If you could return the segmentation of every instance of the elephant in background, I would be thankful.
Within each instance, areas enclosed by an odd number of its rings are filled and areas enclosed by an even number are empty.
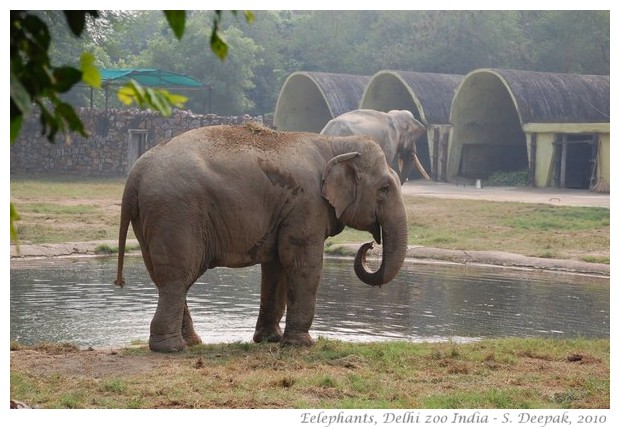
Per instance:
[[[360,109],[345,113],[329,121],[322,130],[321,134],[338,136],[359,135],[366,135],[374,138],[384,151],[388,163],[397,173],[402,184],[406,181],[414,164],[426,180],[430,179],[419,160],[416,153],[416,139],[425,133],[425,128],[420,122],[416,120],[411,112],[407,110],[393,110],[386,113],[369,109]]]
[[[182,350],[185,346],[200,343],[201,339],[194,330],[186,295],[190,287],[207,269],[217,267],[240,267],[261,264],[261,293],[259,314],[253,338],[255,342],[269,341],[308,346],[314,344],[309,332],[314,316],[316,298],[321,276],[325,238],[339,234],[346,226],[370,232],[376,242],[384,244],[380,267],[374,272],[366,265],[366,254],[373,242],[361,246],[352,265],[359,279],[370,286],[389,283],[401,268],[407,249],[407,217],[398,176],[389,166],[379,145],[371,138],[364,136],[337,137],[310,133],[277,132],[255,125],[240,126],[211,126],[188,131],[154,147],[139,158],[129,173],[122,199],[119,239],[118,271],[115,284],[122,286],[125,243],[130,222],[139,242],[144,262],[151,278],[158,289],[158,304],[150,326],[149,346],[151,350],[165,352]],[[285,332],[279,327],[286,309]]]

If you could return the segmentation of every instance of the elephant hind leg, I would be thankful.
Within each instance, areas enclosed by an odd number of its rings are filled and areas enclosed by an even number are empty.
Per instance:
[[[149,347],[155,351],[180,351],[188,345],[200,343],[200,337],[195,333],[191,316],[186,301],[187,292],[204,271],[208,262],[205,252],[203,227],[198,221],[190,221],[196,217],[190,209],[181,204],[173,205],[174,200],[170,200],[168,205],[155,207],[147,206],[143,211],[145,219],[152,219],[144,229],[149,234],[143,234],[144,247],[143,252],[145,263],[158,290],[158,304],[150,326]],[[176,225],[169,224],[170,219],[158,213],[175,213],[175,218],[186,220]]]
[[[173,352],[183,350],[186,346],[190,346],[203,343],[200,336],[195,332],[190,312],[186,301],[183,297],[179,298],[176,293],[170,294],[160,288],[159,293],[159,297],[157,309],[153,318],[150,329],[149,347],[152,351],[163,352]]]
[[[182,273],[188,268],[175,268],[155,264],[153,268],[159,295],[157,307],[150,326],[149,348],[154,351],[167,352],[180,351],[187,346],[201,343],[201,339],[195,332],[191,315],[186,299],[187,292],[198,276],[198,272],[188,277]]]
[[[194,331],[193,323],[189,309],[186,301],[183,315],[182,326],[182,336],[188,346],[190,346],[203,343],[198,334]]]
[[[172,287],[162,287],[158,285],[159,293],[158,304],[150,326],[149,348],[153,351],[158,352],[173,352],[183,350],[186,346],[186,342],[183,337],[182,332],[182,327],[185,311],[185,291],[180,287],[176,288]]]

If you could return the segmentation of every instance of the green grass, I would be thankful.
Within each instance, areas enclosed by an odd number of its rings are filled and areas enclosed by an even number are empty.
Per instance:
[[[275,344],[215,344],[195,346],[181,353],[166,355],[149,352],[146,347],[125,349],[118,352],[117,369],[95,376],[83,368],[96,367],[92,352],[63,349],[62,365],[55,371],[38,371],[37,359],[52,360],[59,352],[49,347],[42,350],[32,363],[32,370],[11,370],[11,398],[48,408],[313,408],[327,409],[368,408],[374,409],[497,408],[507,409],[608,408],[610,399],[610,340],[490,339],[466,344],[390,342],[370,343],[350,343],[320,338],[314,348],[282,347]],[[125,367],[137,367],[139,362],[152,362],[139,371],[125,372]],[[86,359],[87,364],[71,365],[72,360]],[[109,363],[113,357],[103,355],[99,358]]]
[[[580,258],[585,262],[593,263],[610,264],[610,257],[604,256],[584,256]]]
[[[610,226],[610,210],[605,208],[589,207],[549,206],[541,205],[533,209],[527,208],[518,211],[512,216],[504,221],[507,226],[520,230],[540,232],[555,231],[569,232],[574,231],[583,231],[602,228],[606,228]]]
[[[87,215],[94,213],[98,210],[98,206],[94,205],[87,205],[81,204],[68,206],[66,205],[43,203],[37,204],[24,204],[22,207],[24,211],[39,214],[44,214],[50,216],[56,215],[60,216]]]
[[[89,241],[112,239],[118,235],[118,217],[110,214],[105,207],[87,204],[70,205],[55,203],[25,203],[18,206],[22,220],[17,222],[17,226],[20,242],[31,243],[53,243]]]
[[[488,250],[503,251],[537,257],[586,260],[594,258],[597,262],[608,263],[610,243],[610,210],[605,208],[559,206],[506,202],[458,200],[406,196],[409,225],[409,244],[437,248],[464,250]],[[372,240],[371,234],[346,228],[339,236],[328,238],[326,243],[329,251],[336,249],[343,253],[341,245],[345,243],[359,243]]]
[[[11,193],[11,197],[28,198],[38,199],[42,196],[47,198],[80,199],[86,198],[99,199],[116,199],[120,202],[125,181],[125,178],[98,178],[74,176],[34,176],[12,175],[10,185]]]
[[[409,227],[408,236],[410,245],[462,250],[494,250],[547,258],[560,258],[609,263],[610,233],[610,210],[605,208],[576,207],[489,201],[457,200],[426,197],[405,196]],[[117,239],[121,197],[124,185],[124,179],[68,178],[37,179],[11,178],[11,197],[22,219],[16,223],[21,243],[52,243]],[[346,228],[340,235],[326,239],[326,250],[335,254],[347,254],[341,245],[347,243],[359,243],[373,240],[369,233]]]
[[[124,179],[83,178],[71,176],[63,177],[41,177],[35,178],[11,177],[11,198],[21,218],[16,224],[20,243],[46,244],[53,243],[93,241],[116,239],[118,235],[118,227],[121,199],[124,186]],[[130,233],[130,239],[134,236]]]

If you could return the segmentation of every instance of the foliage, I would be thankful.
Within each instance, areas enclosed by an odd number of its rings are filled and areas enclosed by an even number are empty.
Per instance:
[[[192,12],[187,23],[186,32],[182,42],[173,39],[163,31],[157,31],[147,36],[143,49],[137,53],[129,52],[123,57],[134,67],[151,67],[155,64],[159,68],[189,75],[208,84],[210,91],[188,91],[184,93],[190,98],[187,106],[190,110],[203,112],[209,110],[209,105],[216,106],[218,114],[234,114],[253,110],[253,105],[246,92],[253,88],[253,77],[252,68],[260,63],[260,48],[238,28],[226,27],[221,30],[221,37],[226,39],[226,43],[235,54],[227,57],[225,61],[215,61],[208,53],[209,46],[204,42],[211,37],[212,31],[209,26],[212,15],[208,12]],[[150,13],[145,14],[152,25],[138,28],[140,32],[146,31],[151,32],[153,28],[165,29],[165,24],[160,16]],[[132,32],[133,36],[139,39],[146,37]]]
[[[517,186],[524,187],[529,186],[529,174],[528,170],[522,170],[520,171],[500,171],[490,174],[488,178],[484,183],[485,186]]]
[[[151,106],[161,113],[165,116],[170,116],[172,113],[172,107],[176,107],[181,108],[187,99],[187,98],[181,95],[173,94],[164,89],[155,89],[141,86],[138,82],[132,80],[119,89],[117,94],[119,99],[123,104],[128,105],[134,103],[140,107],[145,108]]]
[[[62,52],[80,51],[79,47],[69,48],[70,42],[92,52],[101,66],[120,68],[144,66],[168,69],[198,78],[212,86],[211,105],[213,113],[262,115],[272,112],[284,80],[293,72],[302,70],[365,75],[370,76],[384,69],[465,74],[476,68],[490,67],[591,74],[609,74],[610,26],[609,11],[371,11],[310,11],[264,10],[257,13],[252,25],[240,25],[244,20],[235,14],[229,22],[218,12],[187,11],[182,41],[177,41],[166,17],[157,11],[128,12],[122,15],[109,12],[99,29],[88,27],[82,39],[69,38],[62,46]],[[216,18],[218,33],[230,48],[225,61],[211,61],[207,52],[214,49],[211,38]],[[193,92],[188,94],[188,108],[201,113],[210,110],[204,94]]]
[[[11,103],[11,144],[15,139],[21,128],[24,118],[30,114],[33,102],[40,111],[42,129],[50,142],[54,142],[57,132],[74,131],[86,136],[83,124],[70,103],[63,101],[60,95],[66,93],[81,82],[95,88],[101,87],[101,78],[95,63],[94,55],[85,51],[80,55],[79,68],[70,65],[56,66],[52,64],[50,53],[52,38],[50,27],[55,28],[55,34],[63,34],[59,27],[60,14],[56,12],[41,12],[11,11],[11,69],[10,73]],[[186,98],[171,95],[166,91],[143,88],[134,81],[121,88],[119,97],[124,104],[135,102],[141,107],[149,107],[166,115],[171,113],[171,107],[180,107]],[[115,15],[108,12],[101,13],[97,11],[62,11],[71,35],[79,37],[88,30],[88,22],[95,22],[101,17],[106,17],[109,23]],[[222,11],[215,11],[210,34],[211,50],[221,60],[226,59],[228,46],[221,36]],[[164,15],[177,40],[181,38],[185,31],[186,11],[164,11]],[[103,44],[111,38],[93,24],[90,35],[83,47],[96,42]],[[68,37],[61,37],[63,47],[75,45]],[[245,19],[250,22],[255,18],[251,12],[244,12]],[[75,62],[76,58],[72,58],[69,62]]]
[[[95,63],[95,57],[91,53],[83,51],[80,56],[78,67],[68,65],[56,66],[51,63],[50,51],[53,37],[49,27],[55,27],[57,32],[61,15],[57,12],[32,12],[12,10],[10,14],[10,141],[12,145],[19,134],[25,118],[31,113],[33,104],[39,109],[42,131],[53,144],[58,131],[63,133],[71,131],[87,136],[83,123],[75,111],[72,104],[62,99],[61,95],[67,93],[81,81],[94,88],[101,87],[101,77]],[[149,107],[166,115],[170,115],[173,107],[182,107],[186,97],[171,94],[165,90],[144,88],[135,81],[131,81],[119,90],[119,99],[125,104],[135,103],[142,108]],[[89,22],[93,23],[100,17],[114,17],[114,13],[93,11],[70,11],[62,11],[71,35],[79,38],[86,30]],[[226,58],[228,46],[220,35],[222,11],[215,11],[210,38],[212,52],[222,60]],[[185,29],[186,11],[164,11],[164,15],[177,40],[183,36]],[[10,207],[10,234],[12,240],[17,241],[17,232],[14,223],[19,217],[12,201]],[[92,40],[104,42],[107,38],[105,32],[101,31],[106,26],[98,27],[91,25]],[[254,15],[250,12],[244,12],[245,19],[249,22],[253,21]],[[65,36],[63,40],[65,45],[73,45]]]
[[[53,66],[48,55],[51,39],[49,29],[43,20],[36,15],[23,11],[11,11],[10,40],[10,52],[11,56],[10,79],[11,144],[18,134],[24,119],[31,111],[33,102],[40,110],[42,130],[52,142],[58,131],[72,130],[86,136],[82,123],[71,105],[61,100],[59,96],[81,81],[84,71],[71,66]],[[64,11],[70,31],[76,36],[80,36],[84,29],[87,15],[96,18],[98,15],[96,11]],[[87,59],[82,62],[87,65],[86,74],[92,74],[91,61]],[[96,78],[88,77],[89,82],[96,82]]]
[[[92,67],[93,59],[86,54],[82,56],[80,61],[81,69],[69,66],[52,66],[48,53],[51,37],[47,25],[36,15],[21,11],[11,11],[10,16],[10,141],[12,145],[19,134],[25,117],[30,114],[33,102],[40,110],[40,120],[43,132],[51,142],[58,131],[72,130],[86,136],[83,125],[72,106],[60,99],[59,94],[65,93],[85,76],[85,81],[92,85],[98,84],[97,71]],[[87,16],[97,17],[97,11],[64,11],[69,28],[74,35],[79,36],[84,30]],[[14,224],[19,218],[16,208],[11,201],[10,206],[10,235],[12,240],[17,241],[17,231]]]

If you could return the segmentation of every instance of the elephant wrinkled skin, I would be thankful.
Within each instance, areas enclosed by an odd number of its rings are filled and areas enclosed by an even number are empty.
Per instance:
[[[151,149],[138,160],[130,172],[123,194],[119,238],[118,274],[115,283],[122,286],[124,282],[122,275],[126,236],[130,221],[141,248],[144,263],[159,292],[158,305],[151,323],[149,345],[152,351],[177,351],[202,341],[194,330],[186,298],[189,288],[207,269],[220,266],[239,267],[260,264],[262,269],[260,308],[253,341],[279,341],[285,344],[312,345],[313,341],[308,332],[314,318],[316,296],[321,276],[325,238],[339,234],[345,226],[370,232],[378,243],[383,241],[382,265],[373,273],[365,266],[365,254],[369,245],[362,246],[354,263],[357,276],[367,284],[378,285],[391,281],[402,266],[407,248],[407,225],[405,208],[397,175],[389,168],[381,148],[369,137],[337,137],[306,133],[283,133],[252,125],[241,126],[214,126],[191,130]],[[286,308],[285,332],[279,327]]]
[[[392,110],[387,113],[370,109],[360,109],[345,113],[329,121],[322,130],[321,134],[337,136],[365,135],[374,138],[378,144],[382,147],[388,163],[397,173],[402,184],[406,181],[414,165],[427,180],[430,178],[422,166],[416,154],[416,140],[425,133],[425,126],[416,120],[411,112],[407,110]]]

